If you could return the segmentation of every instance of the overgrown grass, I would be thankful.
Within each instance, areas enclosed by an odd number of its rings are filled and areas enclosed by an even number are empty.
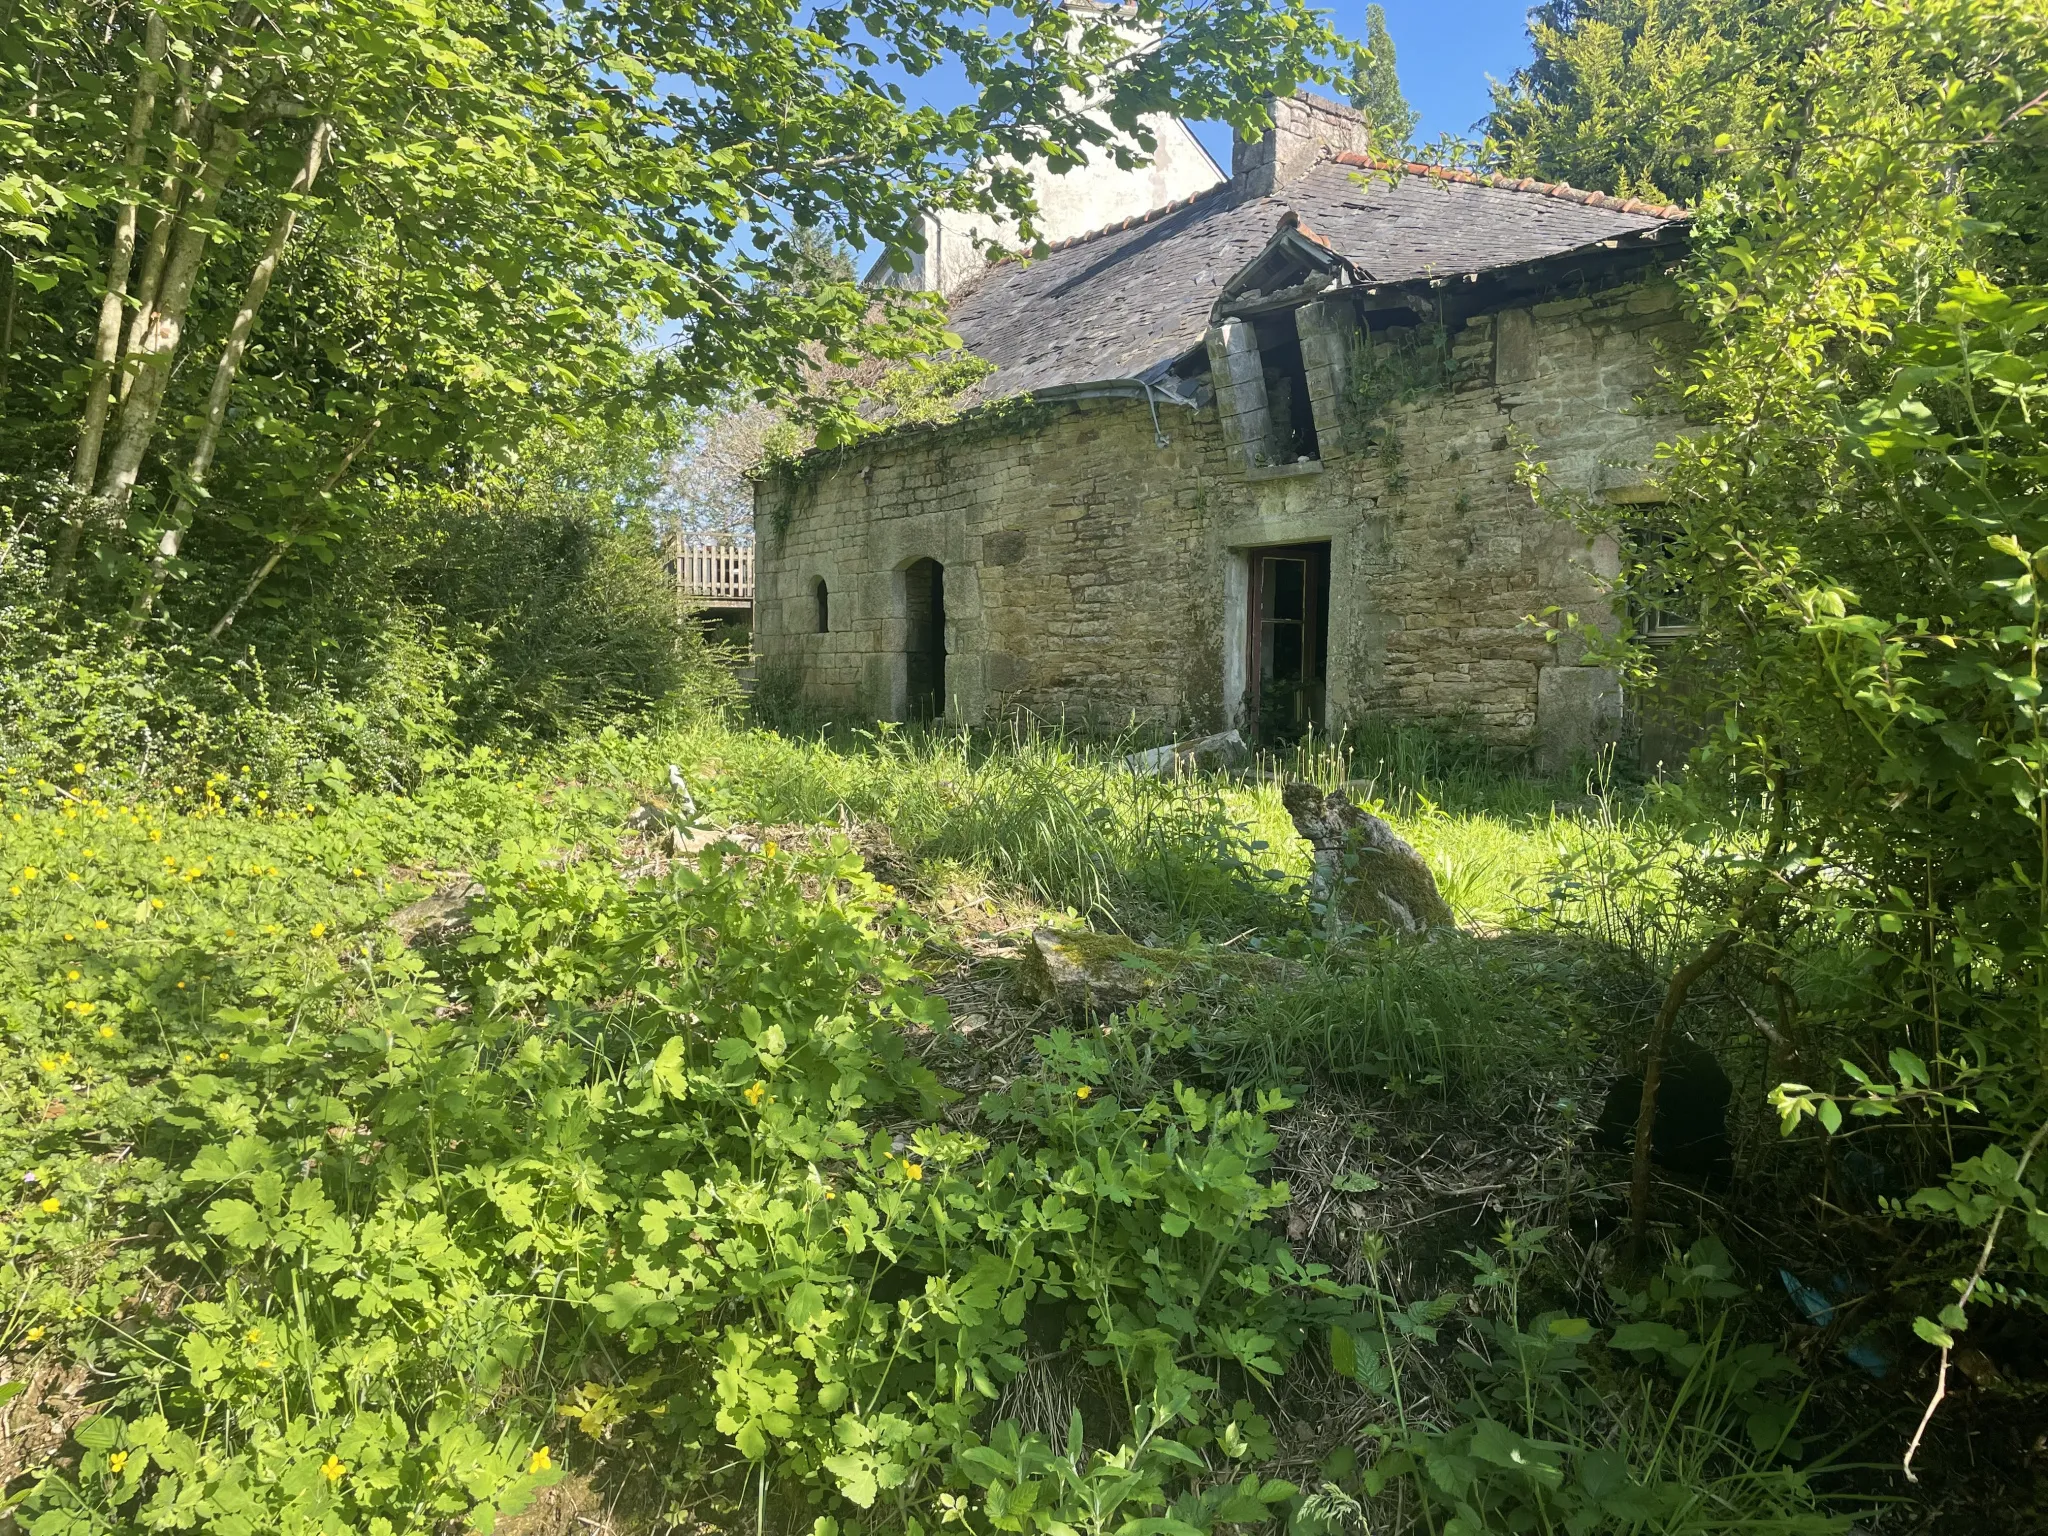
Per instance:
[[[1267,1414],[1304,1387],[1386,1407],[1369,1366],[1329,1379],[1326,1330],[1396,1301],[1301,1265],[1262,1218],[1286,1201],[1269,1165],[1288,1086],[1417,1095],[1477,1113],[1532,1070],[1581,1068],[1601,1020],[1568,944],[1516,935],[1603,922],[1626,901],[1621,879],[1660,857],[1661,813],[1412,751],[1446,776],[1370,785],[1383,809],[1432,861],[1473,932],[1424,944],[1326,939],[1305,896],[1308,861],[1270,782],[1133,777],[1115,745],[1048,734],[892,733],[797,740],[704,717],[652,738],[604,734],[525,759],[482,751],[435,767],[409,796],[338,788],[289,801],[239,772],[156,802],[103,794],[89,766],[64,782],[8,782],[0,823],[0,1008],[17,1064],[0,1078],[0,1176],[23,1193],[0,1220],[0,1356],[54,1429],[18,1457],[72,1448],[37,1486],[35,1531],[71,1536],[190,1508],[282,1530],[422,1529],[509,1512],[576,1457],[621,1456],[654,1493],[650,1529],[686,1515],[771,1531],[983,1529],[1043,1496],[1025,1531],[1058,1531],[1101,1502],[1181,1531],[1309,1519],[1299,1488],[1273,1479]],[[1002,897],[1020,925],[1063,910],[1152,939],[1267,951],[1219,1007],[1047,1033],[961,1132],[941,1116],[938,1083],[902,1057],[904,1032],[945,1031],[918,964],[930,928],[837,854],[776,853],[844,819],[884,832],[912,879],[969,878]],[[674,762],[710,820],[752,825],[761,852],[725,867],[622,882],[618,839],[629,807],[663,794]],[[386,919],[457,870],[485,888],[471,937],[418,951]],[[1084,1427],[1039,1438],[999,1425],[995,1403],[1069,1401]],[[95,1403],[54,1391],[60,1359],[93,1362]],[[1309,771],[1352,773],[1336,752]]]

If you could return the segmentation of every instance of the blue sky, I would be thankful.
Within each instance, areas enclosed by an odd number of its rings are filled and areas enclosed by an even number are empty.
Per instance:
[[[1382,0],[1404,93],[1419,116],[1414,139],[1428,145],[1444,133],[1469,134],[1489,107],[1489,79],[1505,80],[1531,58],[1525,20],[1531,0]],[[966,99],[967,87],[962,71],[946,63],[920,79],[899,77],[913,103],[952,107]],[[1323,1],[1339,31],[1360,40],[1365,38],[1367,0]],[[1195,123],[1191,127],[1210,154],[1227,173],[1231,156],[1231,130],[1222,123]],[[855,252],[858,270],[865,272],[876,251],[864,245]]]
[[[1525,23],[1530,0],[1382,0],[1405,95],[1421,116],[1416,132],[1417,143],[1433,142],[1442,132],[1466,134],[1489,108],[1488,76],[1504,81],[1531,58]],[[1361,40],[1365,37],[1367,0],[1346,0],[1330,5],[1325,2],[1339,31]],[[1231,131],[1221,124],[1196,124],[1195,129],[1209,153],[1228,169]]]

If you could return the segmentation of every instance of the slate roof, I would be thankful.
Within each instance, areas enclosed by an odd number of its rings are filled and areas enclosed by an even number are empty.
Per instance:
[[[1266,248],[1287,213],[1373,281],[1390,283],[1497,271],[1679,223],[1684,209],[1616,199],[1564,186],[1418,165],[1388,166],[1353,153],[1329,158],[1267,197],[1247,197],[1242,187],[1229,183],[1112,228],[1064,242],[1040,260],[1002,262],[952,300],[951,325],[970,349],[999,368],[975,392],[983,399],[1136,378],[1157,371],[1202,342],[1212,307],[1228,281]]]

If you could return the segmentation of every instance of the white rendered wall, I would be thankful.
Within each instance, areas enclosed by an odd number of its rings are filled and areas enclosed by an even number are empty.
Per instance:
[[[1227,179],[1185,124],[1172,116],[1146,120],[1158,146],[1149,164],[1130,170],[1119,169],[1107,152],[1092,152],[1087,164],[1056,176],[1039,163],[1033,173],[1040,237],[1050,245],[1107,227],[1212,188]],[[932,290],[949,296],[985,271],[989,257],[977,239],[1015,250],[1020,244],[1015,222],[992,215],[944,209],[924,216],[925,252],[911,252],[912,266],[907,273],[892,273],[883,260],[870,272],[870,280],[913,290]]]

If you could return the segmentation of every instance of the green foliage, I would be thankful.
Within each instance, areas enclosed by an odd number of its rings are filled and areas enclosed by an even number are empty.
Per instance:
[[[125,774],[132,791],[177,782],[196,789],[215,769],[250,764],[277,791],[338,775],[395,788],[415,782],[429,758],[483,743],[543,739],[725,703],[737,690],[693,627],[683,626],[645,514],[658,423],[632,415],[614,426],[536,435],[510,463],[484,467],[461,483],[394,489],[353,511],[363,522],[350,538],[304,535],[312,562],[279,564],[267,583],[244,592],[237,621],[217,639],[193,632],[173,612],[140,629],[68,613],[34,562],[0,570],[0,693],[12,725],[0,739],[0,765],[59,775],[80,759]],[[203,570],[186,587],[187,611],[214,613],[234,599]]]
[[[1705,198],[1688,286],[1704,342],[1676,383],[1703,428],[1668,445],[1661,473],[1672,500],[1654,511],[1623,588],[1643,605],[1683,593],[1699,633],[1660,659],[1632,652],[1640,677],[1667,676],[1710,734],[1700,767],[1729,798],[1766,803],[1785,821],[1788,852],[1821,875],[1797,891],[1784,929],[1752,935],[1790,1025],[1842,1063],[1833,1084],[1788,1083],[1776,1095],[1788,1132],[1813,1116],[1831,1133],[1853,1115],[1893,1127],[1885,1156],[1921,1192],[1890,1212],[1954,1224],[1954,1240],[1915,1277],[1925,1337],[1947,1349],[1974,1301],[2030,1302],[2048,1257],[2040,1149],[2048,1128],[2039,1064],[2048,855],[2036,594],[2048,532],[2040,522],[2045,301],[2039,251],[2047,35],[2027,4],[1916,2],[1841,10],[1783,87],[1783,103],[1734,138],[1735,170]]]
[[[1797,1367],[1769,1344],[1736,1342],[1734,1265],[1716,1239],[1704,1239],[1637,1291],[1610,1286],[1611,1328],[1561,1310],[1528,1311],[1548,1231],[1507,1226],[1496,1251],[1472,1250],[1473,1293],[1402,1306],[1377,1296],[1373,1313],[1331,1331],[1332,1364],[1396,1406],[1398,1424],[1377,1431],[1384,1448],[1358,1481],[1371,1496],[1407,1479],[1446,1536],[1537,1530],[1592,1533],[1840,1532],[1850,1521],[1822,1512],[1793,1432],[1803,1403],[1781,1388]],[[1447,1424],[1411,1420],[1401,1376],[1417,1345],[1434,1343],[1464,1302],[1473,1308],[1459,1355],[1470,1391]]]
[[[849,244],[909,248],[929,207],[972,208],[1033,220],[1026,163],[1069,169],[1096,148],[1131,166],[1152,146],[1143,122],[1161,111],[1259,126],[1269,94],[1348,75],[1357,53],[1300,0],[1223,8],[1172,0],[1142,8],[1161,45],[1132,58],[1121,11],[1076,12],[1050,0],[1014,7],[907,5],[813,13],[792,0],[751,0],[678,14],[669,6],[508,13],[466,0],[356,0],[322,7],[22,0],[0,39],[0,135],[7,171],[0,317],[0,477],[28,517],[20,530],[89,613],[145,612],[203,566],[231,593],[245,577],[236,532],[289,548],[362,539],[360,508],[385,482],[432,486],[561,423],[635,402],[661,407],[799,390],[817,364],[927,357],[941,345],[938,309],[919,296],[863,290],[839,253]],[[957,68],[971,99],[949,112],[910,106],[898,81]]]
[[[1833,23],[1833,11],[1805,0],[1551,0],[1529,12],[1534,61],[1494,88],[1484,155],[1509,175],[1531,175],[1622,196],[1690,204],[1732,169],[1732,156],[1772,130],[1796,100],[1794,78],[1802,55]]]
[[[968,1133],[937,1114],[948,1097],[905,1042],[947,1024],[911,961],[921,929],[838,844],[802,854],[721,846],[661,878],[622,883],[608,857],[559,851],[617,818],[615,797],[570,789],[542,811],[530,783],[484,758],[407,799],[354,795],[273,812],[266,791],[219,778],[186,815],[102,802],[87,783],[9,793],[5,1025],[16,1060],[0,1176],[19,1191],[0,1315],[92,1358],[112,1388],[80,1433],[76,1474],[46,1473],[22,1516],[38,1534],[195,1521],[268,1530],[414,1529],[448,1518],[484,1525],[551,1479],[551,1398],[588,1431],[657,1435],[693,1498],[740,1499],[748,1482],[900,1530],[961,1503],[1003,1530],[1115,1529],[1139,1515],[1193,1529],[1260,1516],[1294,1492],[1232,1469],[1222,1383],[1276,1380],[1334,1288],[1261,1223],[1287,1193],[1263,1176],[1283,1101],[1173,1088],[1139,1102],[1117,1099],[1113,1040],[1056,1034]],[[1058,1454],[990,1413],[1027,1366],[1025,1323],[1095,1384],[1102,1417]],[[482,885],[467,937],[431,955],[406,947],[381,919],[411,893],[384,871],[459,859]]]
[[[1360,110],[1370,130],[1369,142],[1373,152],[1388,158],[1406,159],[1419,116],[1406,100],[1399,83],[1394,46],[1386,26],[1383,6],[1372,4],[1367,6],[1365,46],[1369,57],[1360,70],[1358,86],[1352,97],[1352,104]]]

